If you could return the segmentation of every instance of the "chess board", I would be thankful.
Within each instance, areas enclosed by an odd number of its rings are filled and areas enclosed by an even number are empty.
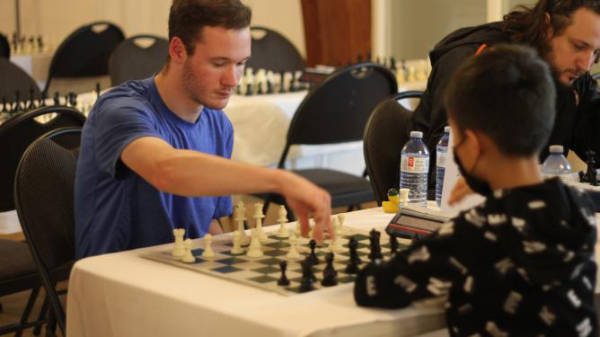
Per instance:
[[[285,257],[289,247],[288,239],[277,237],[276,232],[267,233],[268,239],[262,246],[264,257],[252,258],[243,255],[232,255],[230,251],[233,245],[230,240],[214,240],[212,246],[216,254],[214,258],[202,258],[203,247],[191,250],[195,258],[195,263],[184,263],[172,257],[172,246],[159,251],[154,251],[141,255],[145,258],[221,278],[287,296],[298,295],[302,273],[302,269],[300,263],[310,251],[307,239],[303,239],[297,246],[303,259],[297,260],[289,260]],[[348,249],[349,238],[354,237],[358,242],[357,251],[361,259],[361,267],[368,263],[369,245],[369,231],[360,231],[347,228],[342,237],[344,248]],[[335,254],[333,266],[337,272],[338,285],[354,282],[355,276],[351,274],[346,274],[345,270],[349,260],[349,250]],[[325,240],[323,244],[317,246],[315,251],[320,263],[312,267],[317,280],[313,284],[315,291],[324,288],[321,284],[324,269],[326,265],[325,256],[328,252],[329,240]],[[281,275],[279,264],[283,259],[288,263],[286,273],[287,277],[290,281],[290,285],[283,287],[276,284]],[[381,250],[384,258],[388,258],[390,254],[390,247],[388,237],[385,233],[381,233]],[[406,247],[399,241],[399,249]]]

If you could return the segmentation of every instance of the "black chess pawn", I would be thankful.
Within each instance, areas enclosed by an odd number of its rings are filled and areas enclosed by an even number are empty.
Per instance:
[[[30,88],[30,94],[29,103],[26,108],[28,110],[32,110],[36,108],[35,99],[35,92],[33,88],[34,87]]]
[[[45,107],[46,105],[46,98],[47,100],[46,92],[42,92],[40,99],[40,101],[38,105],[38,107]]]
[[[267,92],[265,93],[269,94],[273,94],[274,92],[273,84],[271,80],[269,79],[268,78],[266,82],[267,88]]]
[[[77,105],[77,94],[73,92],[69,92],[68,97],[68,101],[70,106],[72,107],[76,107]]]
[[[349,248],[350,257],[349,262],[345,270],[346,273],[350,274],[354,274],[358,273],[359,267],[361,261],[357,251],[358,243],[354,237],[351,237],[348,244]]]
[[[296,73],[294,72],[292,72],[292,78],[290,84],[289,92],[296,92],[298,88],[297,87],[297,80]]]
[[[371,62],[372,60],[372,55],[370,51],[369,50],[366,54],[366,62]]]
[[[56,106],[60,105],[60,95],[58,91],[56,92],[55,93],[53,99],[53,104]]]
[[[40,35],[38,35],[37,39],[37,43],[38,49],[39,51],[43,51],[44,47],[43,37]]]
[[[302,276],[300,284],[299,291],[301,293],[310,291],[314,290],[313,281],[314,283],[314,274],[312,269],[312,265],[309,261],[305,260],[301,263],[302,269]]]
[[[290,282],[286,275],[287,263],[285,260],[281,260],[279,264],[281,272],[281,276],[277,283],[280,286],[289,286],[290,284]]]
[[[263,95],[264,93],[262,87],[262,83],[259,82],[256,86],[256,90],[257,89],[255,93],[257,95]]]
[[[23,111],[24,109],[21,104],[21,97],[20,92],[18,89],[15,93],[15,101],[13,105],[12,112],[13,114],[16,113]]]
[[[390,68],[388,68],[394,72],[398,71],[397,70],[397,67],[395,58],[393,57],[391,57],[390,60]]]
[[[376,231],[374,229],[370,231],[370,252],[368,256],[368,258],[372,261],[374,261],[378,259],[382,259],[382,256],[380,242],[380,232]]]
[[[285,87],[285,78],[284,73],[282,70],[280,73],[280,86],[279,93],[284,93],[286,92]]]
[[[327,263],[325,268],[323,271],[323,278],[321,282],[322,286],[333,286],[337,285],[337,272],[334,268],[333,266],[334,254],[332,253],[328,253],[325,258]]]
[[[7,107],[8,105],[7,101],[5,96],[2,96],[2,104],[3,106],[1,111],[0,112],[4,113],[8,113],[9,111]]]
[[[587,169],[587,178],[589,183],[593,186],[598,186],[598,184],[596,174],[596,166],[595,151],[591,150],[587,150],[586,153],[587,161],[586,159]]]
[[[313,265],[317,265],[319,262],[319,260],[315,253],[316,245],[316,241],[313,239],[312,238],[309,242],[310,253],[309,254],[307,257],[307,260]]]

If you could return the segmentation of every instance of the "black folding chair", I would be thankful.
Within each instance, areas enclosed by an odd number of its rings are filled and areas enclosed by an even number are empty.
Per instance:
[[[5,59],[10,59],[10,51],[11,53],[10,45],[8,39],[4,34],[0,33],[0,57],[7,58]]]
[[[15,115],[0,125],[0,144],[6,144],[0,148],[0,180],[0,212],[14,210],[13,187],[16,168],[23,153],[28,146],[35,140],[42,135],[48,132],[61,127],[72,126],[82,127],[85,121],[85,116],[74,108],[59,106],[47,106]],[[49,115],[54,117],[46,123],[40,123],[38,118],[48,117]]]
[[[72,33],[60,44],[52,58],[46,83],[43,92],[47,94],[51,83],[54,78],[78,78],[108,75],[108,62],[110,55],[120,42],[124,40],[124,35],[120,28],[109,22],[103,21],[100,21],[85,25],[79,28]]]
[[[19,94],[19,100],[24,101],[31,98],[31,90],[33,90],[33,94],[36,99],[40,97],[40,90],[34,79],[32,78],[18,66],[9,61],[8,59],[0,58],[0,105],[4,101],[9,103],[17,101],[17,91]]]
[[[17,212],[43,284],[59,326],[64,336],[65,330],[65,313],[56,290],[57,282],[66,279],[75,260],[74,217],[74,188],[75,174],[78,151],[78,144],[72,143],[70,147],[59,144],[66,139],[73,140],[80,140],[81,128],[71,127],[54,130],[44,135],[30,145],[24,153],[16,171],[14,194]]]
[[[268,28],[257,26],[251,27],[252,40],[251,51],[252,54],[246,65],[256,70],[261,69],[271,70],[277,72],[303,70],[306,68],[306,63],[297,49],[289,40],[279,33]]]
[[[379,206],[386,199],[387,191],[390,187],[398,188],[399,184],[400,155],[402,148],[409,138],[410,130],[410,121],[412,112],[399,103],[399,99],[420,98],[424,92],[418,91],[406,91],[398,94],[394,97],[383,101],[375,107],[366,125],[363,138],[364,154],[367,171],[376,200]]]
[[[111,85],[116,86],[126,81],[131,80],[144,79],[159,71],[167,60],[169,43],[167,39],[151,35],[136,35],[125,40],[120,43],[111,55],[109,62],[109,73],[111,80]]]
[[[392,96],[397,92],[397,84],[394,75],[384,67],[370,63],[362,63],[340,70],[333,74],[307,95],[298,108],[292,120],[288,131],[286,144],[277,168],[284,168],[291,145],[320,145],[347,142],[361,140],[366,122],[374,108],[379,102]],[[332,198],[332,207],[347,206],[351,207],[375,200],[370,185],[367,179],[337,170],[321,168],[292,170],[328,191]],[[271,201],[288,206],[280,195],[271,194],[266,197],[265,211]],[[288,208],[288,219],[293,220],[293,213]]]

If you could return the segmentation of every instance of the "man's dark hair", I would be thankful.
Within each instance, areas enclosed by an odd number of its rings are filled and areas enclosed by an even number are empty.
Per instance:
[[[220,27],[224,27],[228,29],[241,29],[249,26],[251,19],[251,9],[243,4],[238,0],[174,0],[171,7],[169,17],[169,41],[174,37],[178,37],[182,40],[189,55],[193,54],[196,40],[201,37],[202,28],[206,26]]]
[[[571,22],[573,12],[580,8],[587,8],[600,15],[600,0],[539,0],[536,5],[530,8],[525,6],[519,6],[514,10],[504,16],[503,27],[510,35],[512,40],[516,42],[535,47],[543,58],[550,50],[547,40],[547,36],[548,28],[552,28],[554,35],[560,35]],[[546,18],[546,12],[550,17],[549,23]]]
[[[549,67],[532,48],[518,45],[498,45],[487,49],[481,54],[472,56],[461,65],[452,77],[445,91],[445,103],[449,118],[453,119],[460,130],[468,129],[482,132],[492,139],[502,153],[517,156],[530,156],[538,153],[549,139],[555,119],[555,98],[556,94]]]

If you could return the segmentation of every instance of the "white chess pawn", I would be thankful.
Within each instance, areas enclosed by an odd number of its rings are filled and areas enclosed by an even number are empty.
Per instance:
[[[338,234],[343,235],[341,234],[347,233],[347,230],[345,226],[344,225],[345,221],[345,217],[346,217],[345,213],[341,213],[337,215],[338,223],[339,221],[338,230]]]
[[[416,74],[416,69],[414,66],[410,66],[408,69],[408,75],[407,82],[415,82],[417,81]]]
[[[258,257],[262,257],[264,255],[262,251],[260,242],[256,228],[252,230],[252,238],[246,254],[246,256],[254,258]]]
[[[183,257],[182,258],[182,262],[187,263],[193,263],[195,262],[195,258],[192,253],[191,249],[192,243],[191,239],[187,238],[184,242],[185,249],[185,253]]]
[[[344,247],[343,246],[342,240],[340,236],[340,233],[336,231],[336,235],[335,239],[332,240],[329,245],[329,251],[333,252],[334,253],[340,253],[345,251]]]
[[[243,253],[244,251],[242,247],[241,246],[241,235],[239,231],[235,231],[234,233],[233,231],[233,247],[230,252],[233,255],[239,255]]]
[[[185,233],[185,229],[173,229],[173,233],[175,238],[174,248],[172,252],[172,256],[177,259],[181,259],[184,255],[185,253],[184,238],[183,240]]]
[[[286,258],[296,260],[301,258],[301,254],[299,252],[297,248],[297,242],[295,234],[292,232],[289,237],[289,241],[290,247],[287,254],[286,253]]]
[[[400,206],[404,206],[408,204],[410,200],[409,199],[409,194],[410,190],[407,188],[401,188],[399,192],[400,196],[399,198],[399,202]]]
[[[204,258],[211,258],[215,257],[215,253],[211,246],[212,244],[212,236],[210,233],[206,233],[204,237],[204,250],[202,254],[203,259]]]
[[[280,225],[279,229],[277,233],[277,236],[281,238],[285,238],[289,236],[289,233],[285,225],[286,222],[287,224],[287,211],[283,205],[282,204],[279,208],[278,213],[278,221]]]
[[[268,239],[262,228],[262,220],[264,217],[264,215],[262,211],[263,209],[263,204],[261,203],[255,203],[255,211],[253,217],[255,220],[255,224],[256,224],[255,228],[257,231],[258,239],[259,239],[261,243],[266,243]]]
[[[245,245],[249,244],[250,240],[249,236],[245,233],[244,224],[245,219],[246,221],[245,212],[245,207],[242,201],[239,201],[236,207],[234,218],[234,221],[236,221],[238,225],[237,233],[238,232],[239,232],[240,238],[240,244]]]

